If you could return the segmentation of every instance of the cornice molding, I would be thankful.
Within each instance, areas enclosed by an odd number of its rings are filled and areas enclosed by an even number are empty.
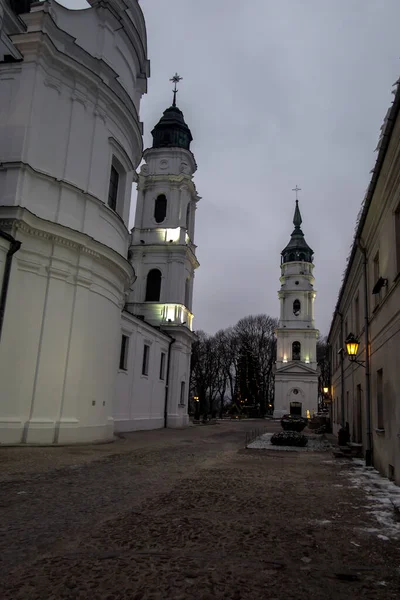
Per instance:
[[[43,239],[55,244],[70,248],[80,253],[88,256],[114,271],[117,271],[122,279],[126,281],[126,285],[132,285],[135,277],[133,266],[127,260],[111,249],[83,233],[68,228],[62,225],[43,220],[27,210],[18,206],[15,217],[0,218],[0,228],[7,231],[20,232],[31,237],[35,237]],[[50,231],[55,228],[60,231]]]

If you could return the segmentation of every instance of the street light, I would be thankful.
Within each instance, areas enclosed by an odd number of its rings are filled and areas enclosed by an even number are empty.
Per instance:
[[[195,402],[195,413],[194,417],[195,421],[199,421],[200,419],[200,413],[199,398],[198,396],[194,396],[193,398]]]
[[[346,350],[349,357],[350,361],[355,363],[365,368],[365,362],[357,360],[357,355],[359,347],[359,343],[357,339],[351,332],[347,337],[345,341]]]
[[[327,395],[329,390],[329,388],[327,387],[323,387],[323,391],[325,395]]]

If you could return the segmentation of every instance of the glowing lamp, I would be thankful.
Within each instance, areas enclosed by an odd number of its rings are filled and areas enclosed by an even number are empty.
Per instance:
[[[329,388],[327,387],[323,387],[323,390],[324,394],[328,394]]]
[[[355,360],[356,358],[359,346],[359,343],[354,335],[355,334],[350,333],[346,339],[345,342],[347,353],[350,359],[351,360]]]

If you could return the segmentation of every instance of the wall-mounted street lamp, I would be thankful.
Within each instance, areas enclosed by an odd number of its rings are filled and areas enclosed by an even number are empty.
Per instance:
[[[323,387],[323,391],[325,395],[327,395],[329,391],[329,388],[327,387]]]
[[[357,339],[351,332],[347,337],[345,341],[346,350],[350,361],[355,363],[365,368],[365,362],[357,360],[357,355],[359,347],[359,343]]]

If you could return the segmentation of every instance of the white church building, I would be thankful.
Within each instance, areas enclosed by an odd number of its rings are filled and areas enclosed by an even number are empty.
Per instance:
[[[199,198],[192,178],[197,165],[190,149],[192,135],[174,99],[152,131],[153,145],[143,153],[142,124],[139,119],[140,99],[147,89],[148,67],[145,20],[137,0],[92,0],[88,9],[72,11],[51,0],[34,4],[27,0],[0,0],[0,444],[38,443],[43,444],[77,443],[112,440],[114,432],[184,426],[188,423],[188,396],[192,331],[192,302],[194,271],[198,266],[194,236],[195,212]],[[137,183],[138,193],[134,229],[129,233],[128,225],[133,181]],[[139,176],[135,171],[144,158]]]
[[[277,356],[275,368],[275,385],[274,418],[280,418],[286,414],[300,415],[304,417],[310,417],[318,412],[318,372],[316,350],[316,344],[319,332],[315,327],[314,318],[314,302],[316,295],[314,288],[313,266],[313,250],[308,246],[301,228],[302,220],[297,198],[293,220],[294,228],[290,241],[281,253],[281,287],[279,292],[280,306],[280,316],[279,325],[276,331],[277,339]]]

